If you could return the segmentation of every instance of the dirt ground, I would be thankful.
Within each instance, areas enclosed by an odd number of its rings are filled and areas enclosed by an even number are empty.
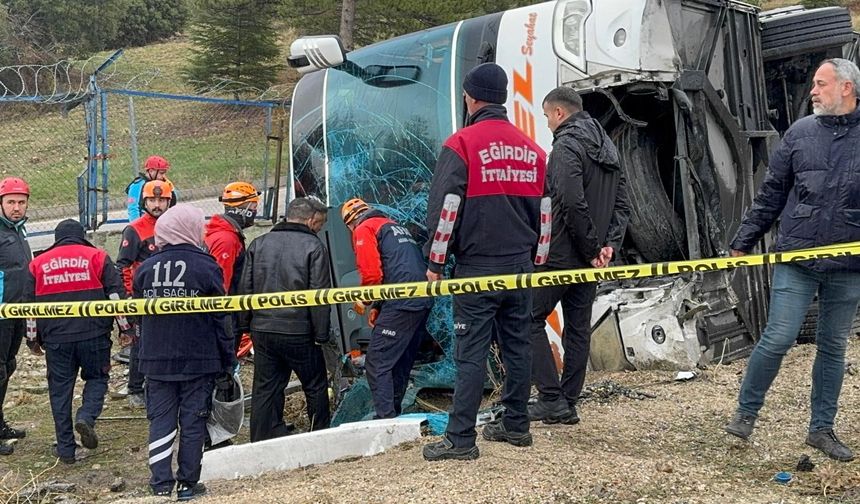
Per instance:
[[[810,372],[815,348],[806,344],[791,350],[765,406],[752,442],[742,442],[722,433],[722,427],[732,413],[745,361],[706,368],[691,382],[675,382],[672,372],[590,373],[587,382],[593,384],[607,380],[654,398],[636,399],[621,395],[587,401],[580,406],[581,424],[574,426],[549,426],[533,422],[534,446],[526,449],[479,440],[481,456],[477,461],[424,462],[420,447],[436,439],[431,436],[370,458],[333,463],[250,479],[210,482],[208,494],[196,502],[301,503],[380,502],[522,502],[751,503],[860,502],[860,462],[834,463],[803,444],[809,413]],[[28,437],[17,443],[15,454],[0,459],[0,502],[167,502],[164,498],[147,497],[146,423],[144,412],[125,409],[125,400],[109,400],[97,427],[101,445],[84,460],[72,466],[59,465],[50,454],[53,431],[44,378],[44,361],[23,351],[19,371],[13,378],[6,408],[8,418],[14,425],[28,428]],[[860,450],[860,365],[860,340],[852,339],[836,432],[850,445]],[[798,472],[795,465],[804,453],[816,464],[813,472]],[[771,481],[777,471],[791,471],[795,479],[787,486]],[[307,425],[294,398],[288,408],[300,429]],[[126,366],[114,366],[111,388],[121,385]],[[74,483],[73,491],[67,492],[55,483]],[[121,481],[126,488],[113,492],[108,487]],[[248,441],[246,427],[238,442]],[[252,367],[245,370],[247,380]]]

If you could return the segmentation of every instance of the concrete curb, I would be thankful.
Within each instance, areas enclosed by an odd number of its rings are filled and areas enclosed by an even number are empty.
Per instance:
[[[267,472],[288,470],[311,465],[327,463],[346,457],[369,456],[377,454],[402,443],[414,440],[421,436],[421,426],[425,420],[420,418],[394,418],[350,423],[334,428],[252,443],[227,447],[204,453],[200,480],[233,479],[245,476],[256,476]]]

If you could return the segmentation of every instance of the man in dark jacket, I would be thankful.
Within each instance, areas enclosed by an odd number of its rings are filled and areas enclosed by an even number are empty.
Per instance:
[[[370,305],[369,323],[373,330],[367,352],[365,366],[367,379],[371,390],[375,411],[375,418],[393,418],[401,414],[401,404],[407,388],[410,374],[420,345],[426,334],[426,322],[433,304],[433,298],[417,298],[404,300],[393,300]],[[423,281],[427,267],[420,249],[408,230],[357,197],[344,203],[341,214],[344,222],[352,234],[352,239],[361,285],[373,285]],[[365,303],[357,302],[354,309],[362,316],[367,307]]]
[[[582,109],[582,99],[573,88],[559,87],[550,92],[542,102],[549,129],[554,133],[553,148],[548,160],[547,175],[552,191],[553,231],[548,262],[543,269],[570,269],[606,266],[620,247],[629,217],[624,175],[621,169],[617,150],[600,124]],[[596,283],[586,283],[536,289],[533,295],[532,322],[532,379],[540,393],[537,403],[529,406],[530,419],[553,423],[561,422],[574,424],[580,421],[574,406],[584,384],[590,345],[592,305],[596,294]],[[562,340],[564,352],[563,374],[560,381],[545,329],[546,319],[561,301],[564,324]]]
[[[109,378],[112,319],[108,317],[46,318],[37,321],[38,339],[29,346],[37,354],[44,348],[46,356],[48,388],[57,442],[55,454],[62,462],[70,464],[75,462],[76,447],[71,414],[75,383],[78,372],[85,383],[82,395],[82,404],[75,415],[74,428],[80,435],[81,443],[85,448],[94,449],[99,443],[94,428],[95,422],[102,411]],[[55,243],[31,262],[29,268],[35,283],[35,300],[41,302],[79,301],[119,299],[124,293],[120,277],[112,261],[106,252],[95,247],[85,239],[84,229],[79,222],[69,219],[59,223],[55,230]],[[130,328],[124,317],[117,317],[121,329],[128,333]]]
[[[124,228],[116,263],[121,274],[127,297],[131,297],[134,274],[139,265],[157,251],[155,241],[154,232],[157,219],[169,208],[173,194],[172,185],[165,181],[159,180],[153,180],[145,183],[141,195],[144,214]],[[136,342],[121,339],[122,346],[130,349],[129,355],[128,404],[133,408],[144,408],[144,374],[139,370],[138,357],[138,346]]]
[[[303,307],[269,309],[243,313],[240,319],[240,329],[250,328],[255,351],[252,406],[250,422],[250,437],[253,442],[287,435],[291,431],[283,421],[284,404],[284,389],[288,385],[291,372],[296,372],[304,391],[312,431],[330,427],[330,417],[326,369],[321,345],[330,340],[330,306]],[[328,253],[322,242],[316,235],[324,225],[327,217],[327,207],[314,198],[297,198],[287,207],[286,220],[274,226],[270,232],[253,240],[247,249],[240,287],[240,294],[264,293],[331,288]]]
[[[8,303],[31,301],[32,281],[28,269],[32,254],[26,238],[25,224],[30,192],[29,187],[25,181],[17,177],[8,177],[0,181],[0,257],[0,301]],[[16,356],[27,331],[27,324],[33,322],[20,319],[0,320],[0,441],[8,439],[23,438],[26,434],[25,430],[12,428],[6,421],[3,414],[3,406],[10,378],[17,366]],[[0,443],[0,455],[8,455],[14,452],[13,446]]]
[[[424,248],[429,258],[427,280],[438,281],[450,253],[456,256],[455,278],[526,273],[546,261],[551,233],[551,204],[545,180],[545,154],[538,145],[509,122],[506,114],[507,77],[504,70],[494,63],[484,63],[470,70],[463,79],[464,98],[469,116],[467,126],[447,139],[439,156],[432,180],[428,203],[427,229],[432,236]],[[532,293],[530,289],[520,289],[454,296],[454,330],[457,340],[455,355],[457,374],[453,407],[444,439],[424,447],[423,454],[426,460],[473,459],[479,456],[475,430],[476,418],[482,395],[490,344],[495,326],[506,373],[502,402],[506,409],[503,418],[484,427],[482,434],[486,440],[507,442],[517,446],[532,445],[527,408],[530,385],[531,355],[529,325]]]
[[[791,126],[772,155],[766,176],[731,245],[731,256],[741,256],[751,251],[779,217],[780,222],[776,251],[808,248],[860,240],[860,157],[855,153],[860,142],[860,110],[857,106],[857,94],[860,89],[860,71],[854,63],[843,59],[828,59],[817,69],[810,93],[814,114],[800,119]],[[794,344],[811,302],[818,295],[819,311],[816,339],[817,351],[812,375],[811,416],[806,443],[838,461],[853,460],[853,452],[837,438],[833,430],[844,373],[844,359],[847,341],[860,299],[860,257],[851,257],[774,265],[768,323],[750,357],[739,395],[736,415],[724,430],[745,440],[750,436],[767,391],[777,375],[783,357]]]
[[[203,489],[198,485],[207,421],[211,408],[211,399],[216,380],[229,385],[232,381],[232,372],[236,362],[232,336],[226,333],[225,314],[216,312],[147,316],[142,316],[140,326],[140,369],[146,377],[146,408],[149,421],[149,464],[151,472],[150,486],[155,495],[170,496],[175,483],[178,500],[187,500]],[[155,225],[155,237],[159,251],[142,263],[135,273],[133,284],[134,297],[147,299],[220,296],[225,294],[220,269],[211,256],[203,250],[204,215],[200,209],[190,205],[179,204],[164,213]],[[175,477],[172,468],[172,450],[179,432],[178,467]]]

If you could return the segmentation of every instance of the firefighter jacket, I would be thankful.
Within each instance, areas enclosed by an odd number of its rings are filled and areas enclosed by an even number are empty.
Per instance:
[[[500,105],[486,105],[470,118],[471,125],[453,134],[445,142],[434,171],[428,202],[427,228],[430,238],[425,246],[425,253],[429,259],[428,269],[437,273],[441,272],[449,254],[454,253],[458,264],[482,266],[500,266],[520,264],[532,260],[538,265],[546,263],[551,235],[551,201],[546,183],[545,154],[539,146],[507,120],[505,108]]]
[[[236,294],[244,262],[245,248],[245,237],[240,227],[230,217],[219,215],[214,215],[206,226],[204,239],[208,250],[222,270],[225,291],[229,294]]]
[[[154,233],[156,218],[145,212],[141,217],[134,221],[123,230],[121,242],[116,264],[121,274],[127,297],[132,296],[132,284],[135,271],[139,265],[157,251],[154,239]]]
[[[362,285],[372,285],[422,281],[426,280],[425,272],[427,267],[420,249],[409,231],[377,210],[371,210],[362,216],[352,235],[357,267]],[[433,303],[432,298],[419,298],[415,299],[385,301],[386,306],[407,311],[418,311],[430,308]]]
[[[42,302],[84,301],[105,300],[112,294],[124,297],[124,289],[115,266],[106,252],[79,238],[66,238],[56,242],[53,246],[34,258],[29,267],[35,286],[34,292],[36,301]],[[60,318],[45,318],[36,320],[38,334],[43,343],[66,343],[80,341],[102,336],[110,336],[114,318],[107,316]]]

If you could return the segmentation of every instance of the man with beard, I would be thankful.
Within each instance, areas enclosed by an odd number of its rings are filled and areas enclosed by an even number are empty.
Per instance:
[[[733,258],[749,253],[776,221],[780,222],[775,251],[802,249],[860,240],[860,160],[855,151],[860,139],[860,111],[857,106],[857,94],[860,89],[860,70],[849,59],[826,59],[816,71],[810,93],[814,114],[800,119],[791,126],[772,155],[766,176],[756,197],[730,245]],[[848,338],[860,299],[860,257],[835,257],[827,259],[774,265],[767,325],[751,354],[740,390],[735,418],[724,428],[728,433],[746,440],[751,435],[766,394],[778,372],[783,358],[794,345],[811,303],[817,294],[819,306],[816,340],[817,350],[812,372],[811,416],[806,443],[836,460],[849,462],[854,456],[852,450],[838,439],[833,430],[844,374],[845,354]]]
[[[26,236],[24,226],[29,200],[30,190],[28,185],[23,179],[16,177],[8,177],[0,181],[0,205],[2,213],[0,217],[0,282],[0,302],[13,303],[29,301],[28,297],[32,290],[32,282],[28,268],[32,255]],[[22,319],[0,319],[0,440],[24,438],[27,433],[22,429],[12,428],[5,420],[2,409],[10,378],[16,368],[16,357],[29,323]],[[0,455],[8,455],[13,453],[14,449],[12,445],[0,444]]]
[[[151,180],[144,185],[141,195],[143,202],[144,215],[135,220],[123,230],[122,239],[116,263],[120,271],[127,297],[133,297],[133,278],[137,267],[157,250],[154,237],[155,225],[156,221],[168,208],[171,202],[172,194],[172,185],[167,182],[159,180]],[[145,406],[143,394],[144,376],[139,370],[138,357],[138,345],[134,338],[121,337],[120,345],[125,346],[131,345],[129,361],[128,386],[128,405],[133,408],[141,408]]]

